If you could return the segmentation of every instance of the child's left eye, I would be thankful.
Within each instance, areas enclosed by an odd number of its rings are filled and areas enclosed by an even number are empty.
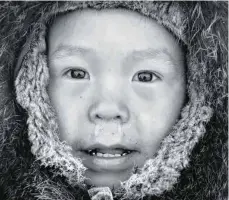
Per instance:
[[[134,81],[147,82],[152,82],[160,78],[154,73],[150,71],[141,71],[143,72],[139,72],[135,74],[132,80]]]
[[[85,70],[79,69],[71,69],[67,71],[66,74],[69,78],[76,79],[89,79],[89,75]]]

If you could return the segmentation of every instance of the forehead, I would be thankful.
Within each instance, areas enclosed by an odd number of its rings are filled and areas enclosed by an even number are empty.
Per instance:
[[[161,25],[160,25],[155,21],[139,14],[139,13],[131,11],[119,9],[113,9],[109,10],[107,9],[98,11],[91,9],[92,10],[75,11],[62,16],[58,16],[50,30],[49,39],[49,50],[50,56],[59,49],[64,46],[74,47],[75,46],[82,51],[85,50],[93,50],[97,52],[109,52],[111,54],[117,54],[117,52],[121,52],[123,54],[128,54],[129,52],[145,50],[149,49],[157,51],[160,50],[169,53],[174,57],[179,57],[181,53],[179,46],[173,36]]]

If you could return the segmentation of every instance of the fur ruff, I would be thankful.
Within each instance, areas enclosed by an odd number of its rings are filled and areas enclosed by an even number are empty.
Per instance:
[[[48,73],[45,55],[45,42],[42,38],[43,21],[53,14],[84,7],[100,9],[102,8],[123,7],[137,11],[156,20],[165,26],[184,42],[187,48],[188,88],[189,101],[182,112],[182,117],[173,130],[163,141],[154,159],[147,162],[141,171],[136,172],[130,179],[124,182],[120,197],[124,199],[139,199],[145,196],[157,196],[162,199],[226,199],[226,190],[227,182],[221,174],[226,173],[227,160],[227,114],[225,110],[227,103],[226,99],[227,91],[227,16],[226,3],[200,2],[179,3],[137,2],[126,3],[122,2],[54,3],[25,3],[21,5],[7,2],[0,9],[4,11],[8,5],[15,9],[15,16],[20,16],[22,21],[31,19],[24,13],[18,14],[16,9],[22,10],[27,8],[28,14],[31,9],[38,10],[33,18],[35,22],[32,26],[35,30],[34,43],[32,42],[31,49],[22,60],[22,65],[16,81],[16,88],[17,100],[29,116],[20,121],[16,114],[24,115],[24,111],[9,105],[18,105],[7,90],[10,86],[8,80],[3,86],[5,90],[1,113],[2,118],[1,157],[7,163],[7,167],[1,166],[0,182],[6,184],[5,191],[7,198],[12,199],[22,198],[33,199],[75,199],[77,194],[84,194],[83,188],[73,187],[76,185],[81,186],[84,169],[79,160],[66,160],[68,169],[61,169],[62,163],[57,159],[70,154],[63,155],[61,149],[69,152],[69,146],[60,143],[57,136],[58,130],[54,112],[49,103],[48,97],[44,89],[48,82]],[[3,37],[1,45],[1,68],[4,73],[3,79],[14,74],[9,70],[15,67],[21,46],[25,43],[25,37],[18,40],[14,44],[18,49],[9,48],[10,40]],[[14,38],[25,31],[24,23],[19,23],[15,29]],[[210,176],[210,184],[203,177],[209,175],[208,168],[216,170],[219,174]],[[22,132],[22,128],[26,129],[25,124],[27,119],[29,140],[22,141],[22,136],[26,137],[27,131]],[[28,182],[23,181],[19,184],[10,183],[13,179],[20,180],[24,177]],[[45,148],[39,148],[42,144],[46,144],[46,148],[52,147],[53,151],[49,152]],[[171,21],[177,18],[181,20],[176,22],[183,29],[176,28],[176,23]],[[9,60],[3,57],[8,53],[15,59]],[[32,144],[32,154],[28,152],[23,152],[22,148],[29,150]],[[44,129],[41,129],[41,124],[46,127],[48,131],[44,135]],[[13,176],[9,177],[9,169],[13,171]],[[203,187],[204,192],[198,188],[198,183]],[[212,186],[212,181],[217,181],[218,185]],[[7,26],[1,33],[6,35]],[[213,162],[215,166],[204,165]],[[196,177],[202,175],[199,182]],[[182,16],[182,10],[187,12]],[[69,179],[73,174],[74,180]],[[68,179],[61,178],[62,175]],[[51,123],[46,123],[51,119]],[[46,115],[50,111],[50,115]],[[203,185],[207,183],[207,187]],[[189,165],[190,155],[191,160]]]

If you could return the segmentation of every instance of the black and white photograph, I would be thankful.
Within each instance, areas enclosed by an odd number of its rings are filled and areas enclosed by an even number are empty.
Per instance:
[[[85,1],[0,1],[0,200],[228,200],[228,1]]]

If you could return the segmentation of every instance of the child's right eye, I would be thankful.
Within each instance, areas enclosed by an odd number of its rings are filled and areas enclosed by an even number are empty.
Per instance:
[[[79,69],[71,69],[69,70],[64,74],[68,77],[74,79],[89,79],[89,75],[85,70]]]

